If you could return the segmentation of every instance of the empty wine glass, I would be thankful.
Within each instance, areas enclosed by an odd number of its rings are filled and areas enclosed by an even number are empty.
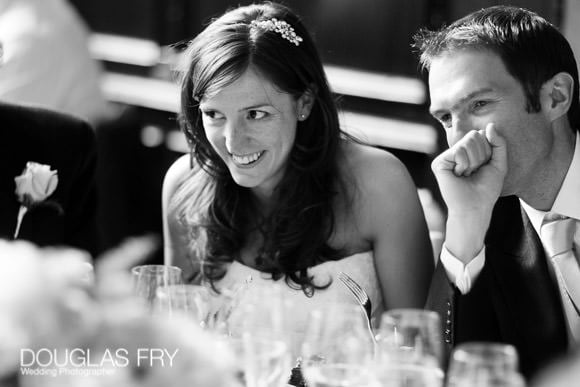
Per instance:
[[[133,280],[135,294],[140,298],[145,301],[148,306],[152,309],[157,293],[157,289],[161,287],[165,287],[182,283],[182,273],[181,269],[175,266],[163,265],[141,265],[132,268],[131,272]]]
[[[443,378],[444,374],[441,368],[443,346],[442,341],[439,316],[435,312],[417,309],[394,309],[383,313],[377,339],[377,353],[375,373],[382,386],[404,387],[439,387],[443,385]]]
[[[291,362],[287,345],[283,340],[270,339],[266,338],[256,337],[249,334],[245,334],[240,337],[222,337],[220,342],[224,345],[232,352],[237,360],[238,370],[238,378],[244,387],[280,387],[285,386],[288,379]]]
[[[464,343],[456,347],[452,354],[448,372],[448,387],[457,387],[470,386],[477,387],[522,387],[526,384],[518,371],[518,357],[516,349],[511,345],[507,344],[478,342],[472,342],[470,343]]]
[[[209,290],[205,287],[200,285],[184,284],[178,284],[162,287],[158,287],[155,302],[155,309],[162,314],[170,317],[177,316],[184,316],[192,319],[198,323],[201,327],[204,327],[209,310],[210,295]]]
[[[283,297],[280,284],[273,282],[268,284],[250,283],[245,285],[244,288],[237,291],[228,322],[230,335],[236,337],[240,337],[244,334],[265,338],[284,338],[287,333],[286,316],[287,309],[285,308],[286,302]]]
[[[302,357],[301,362],[302,372],[309,387],[348,386],[374,386],[375,382],[371,370],[374,353],[374,344],[368,334],[366,322],[357,305],[332,304],[325,308],[313,311],[310,316],[302,348]]]

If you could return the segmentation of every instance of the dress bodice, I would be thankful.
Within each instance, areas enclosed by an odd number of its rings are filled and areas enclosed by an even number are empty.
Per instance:
[[[292,312],[286,315],[291,321],[291,327],[294,345],[299,343],[304,333],[310,312],[329,304],[349,304],[358,305],[353,295],[337,277],[340,272],[347,274],[355,280],[366,292],[371,299],[372,309],[372,321],[375,328],[384,309],[382,295],[374,264],[373,251],[366,251],[334,261],[329,261],[319,264],[308,269],[308,274],[314,277],[314,284],[319,285],[326,285],[331,281],[329,286],[325,289],[315,290],[312,297],[307,297],[301,289],[294,289],[284,283],[283,279],[274,282],[269,275],[235,261],[229,267],[224,278],[216,284],[218,288],[235,288],[241,284],[245,284],[251,276],[246,292],[251,293],[252,289],[260,287],[263,291],[264,287],[275,286],[281,289],[282,298],[291,305]]]

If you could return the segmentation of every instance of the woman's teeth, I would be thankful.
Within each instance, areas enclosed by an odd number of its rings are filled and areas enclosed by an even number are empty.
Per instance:
[[[231,156],[234,162],[238,164],[245,165],[251,164],[259,159],[263,152],[264,151],[259,151],[261,152],[257,152],[250,154],[241,156],[233,154],[231,154]]]

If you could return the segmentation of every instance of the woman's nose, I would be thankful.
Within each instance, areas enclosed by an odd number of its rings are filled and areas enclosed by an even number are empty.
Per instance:
[[[225,142],[227,149],[231,152],[237,150],[243,143],[246,137],[246,129],[244,123],[239,120],[233,120],[226,123],[224,132],[224,136]]]

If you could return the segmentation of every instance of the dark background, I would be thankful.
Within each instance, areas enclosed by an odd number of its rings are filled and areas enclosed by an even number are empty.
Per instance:
[[[382,72],[416,75],[416,60],[409,48],[412,36],[420,26],[438,27],[479,8],[503,3],[525,7],[535,11],[554,23],[558,24],[562,10],[562,0],[516,0],[508,1],[474,0],[289,0],[282,2],[299,13],[314,36],[324,61],[330,63]],[[194,37],[212,18],[220,15],[227,9],[238,4],[249,4],[253,1],[203,0],[70,0],[78,9],[93,30],[148,39],[163,45],[171,44]]]

